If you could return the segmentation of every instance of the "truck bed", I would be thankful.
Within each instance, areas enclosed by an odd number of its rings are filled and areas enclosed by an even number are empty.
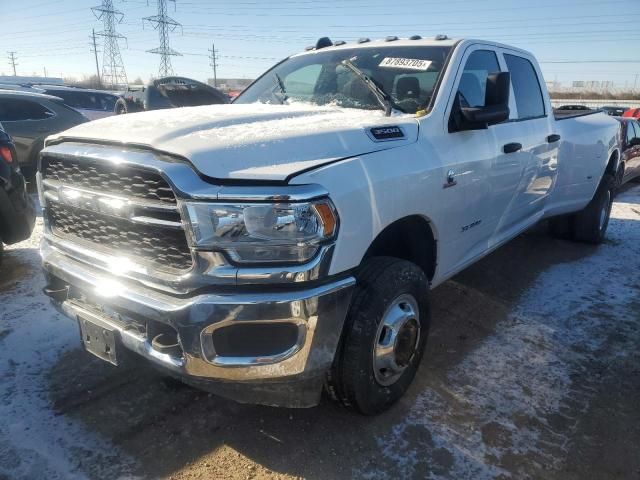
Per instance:
[[[563,109],[553,109],[554,116],[556,120],[560,121],[561,120],[595,114],[601,112],[601,110],[585,110]]]

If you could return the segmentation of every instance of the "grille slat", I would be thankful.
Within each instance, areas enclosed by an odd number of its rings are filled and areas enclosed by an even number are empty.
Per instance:
[[[98,191],[173,204],[177,203],[172,189],[162,177],[155,172],[132,168],[127,166],[120,168],[114,165],[98,163],[90,160],[78,159],[45,158],[43,162],[43,177],[66,184]]]
[[[156,224],[139,223],[126,218],[120,218],[95,211],[91,206],[77,205],[73,206],[57,198],[47,201],[45,211],[52,233],[56,236],[81,243],[89,242],[105,253],[131,258],[134,262],[152,264],[155,268],[184,271],[192,267],[193,261],[184,230]],[[136,215],[143,215],[159,220],[179,221],[179,212],[166,212],[166,208],[177,208],[176,197],[169,184],[156,172],[134,167],[98,162],[92,159],[78,158],[54,158],[44,156],[42,162],[43,185],[56,189],[55,185],[64,185],[88,190],[97,194],[110,194],[145,200],[136,211]],[[58,184],[49,185],[45,180],[57,180]]]
[[[142,258],[162,266],[180,270],[190,268],[192,261],[191,254],[183,231],[153,226],[134,224],[128,220],[120,219],[81,209],[60,204],[53,204],[47,210],[49,220],[53,233],[62,237],[70,236],[94,243],[108,250],[116,250],[133,259]]]

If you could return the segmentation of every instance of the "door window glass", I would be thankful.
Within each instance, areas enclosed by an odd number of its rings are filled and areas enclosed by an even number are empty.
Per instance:
[[[54,113],[39,103],[35,101],[0,97],[0,122],[7,121],[42,120],[54,116]]]
[[[468,57],[459,83],[458,90],[463,98],[462,101],[471,107],[485,106],[485,97],[487,77],[492,74],[500,71],[498,60],[495,52],[488,50],[476,50]]]
[[[545,115],[545,110],[543,97],[538,78],[534,68],[530,61],[522,57],[506,54],[504,56],[511,77],[511,81],[518,113],[518,119],[524,119],[540,117]]]

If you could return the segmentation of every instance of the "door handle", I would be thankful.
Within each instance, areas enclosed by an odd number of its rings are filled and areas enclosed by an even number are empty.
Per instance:
[[[506,154],[513,153],[518,151],[522,149],[522,144],[518,143],[508,143],[503,146],[503,152]]]
[[[48,130],[48,128],[46,127],[38,127],[36,130],[39,132],[47,132]]]
[[[561,138],[562,137],[558,134],[550,134],[550,135],[546,137],[547,142],[549,143],[553,143],[559,141]]]

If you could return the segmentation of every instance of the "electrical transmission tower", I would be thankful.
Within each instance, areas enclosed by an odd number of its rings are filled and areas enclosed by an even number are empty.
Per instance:
[[[164,77],[173,75],[173,69],[171,63],[171,56],[181,56],[181,53],[169,47],[169,32],[173,32],[177,28],[182,26],[179,23],[167,15],[167,1],[173,1],[175,6],[175,0],[157,0],[157,15],[143,18],[143,25],[145,20],[154,26],[152,27],[158,30],[160,43],[159,47],[147,51],[147,52],[161,55],[159,71],[159,76]]]
[[[121,23],[124,16],[122,12],[114,9],[112,0],[102,0],[102,5],[91,8],[97,19],[103,21],[104,30],[95,34],[103,37],[103,59],[102,82],[106,85],[110,85],[112,89],[122,85],[127,85],[127,78],[119,47],[118,41],[122,39],[126,41],[126,37],[117,33],[115,27],[117,23]]]
[[[11,63],[13,70],[13,75],[16,76],[16,66],[18,65],[16,62],[17,59],[15,55],[16,53],[15,51],[11,51],[9,52],[8,53],[8,58],[10,63]]]

